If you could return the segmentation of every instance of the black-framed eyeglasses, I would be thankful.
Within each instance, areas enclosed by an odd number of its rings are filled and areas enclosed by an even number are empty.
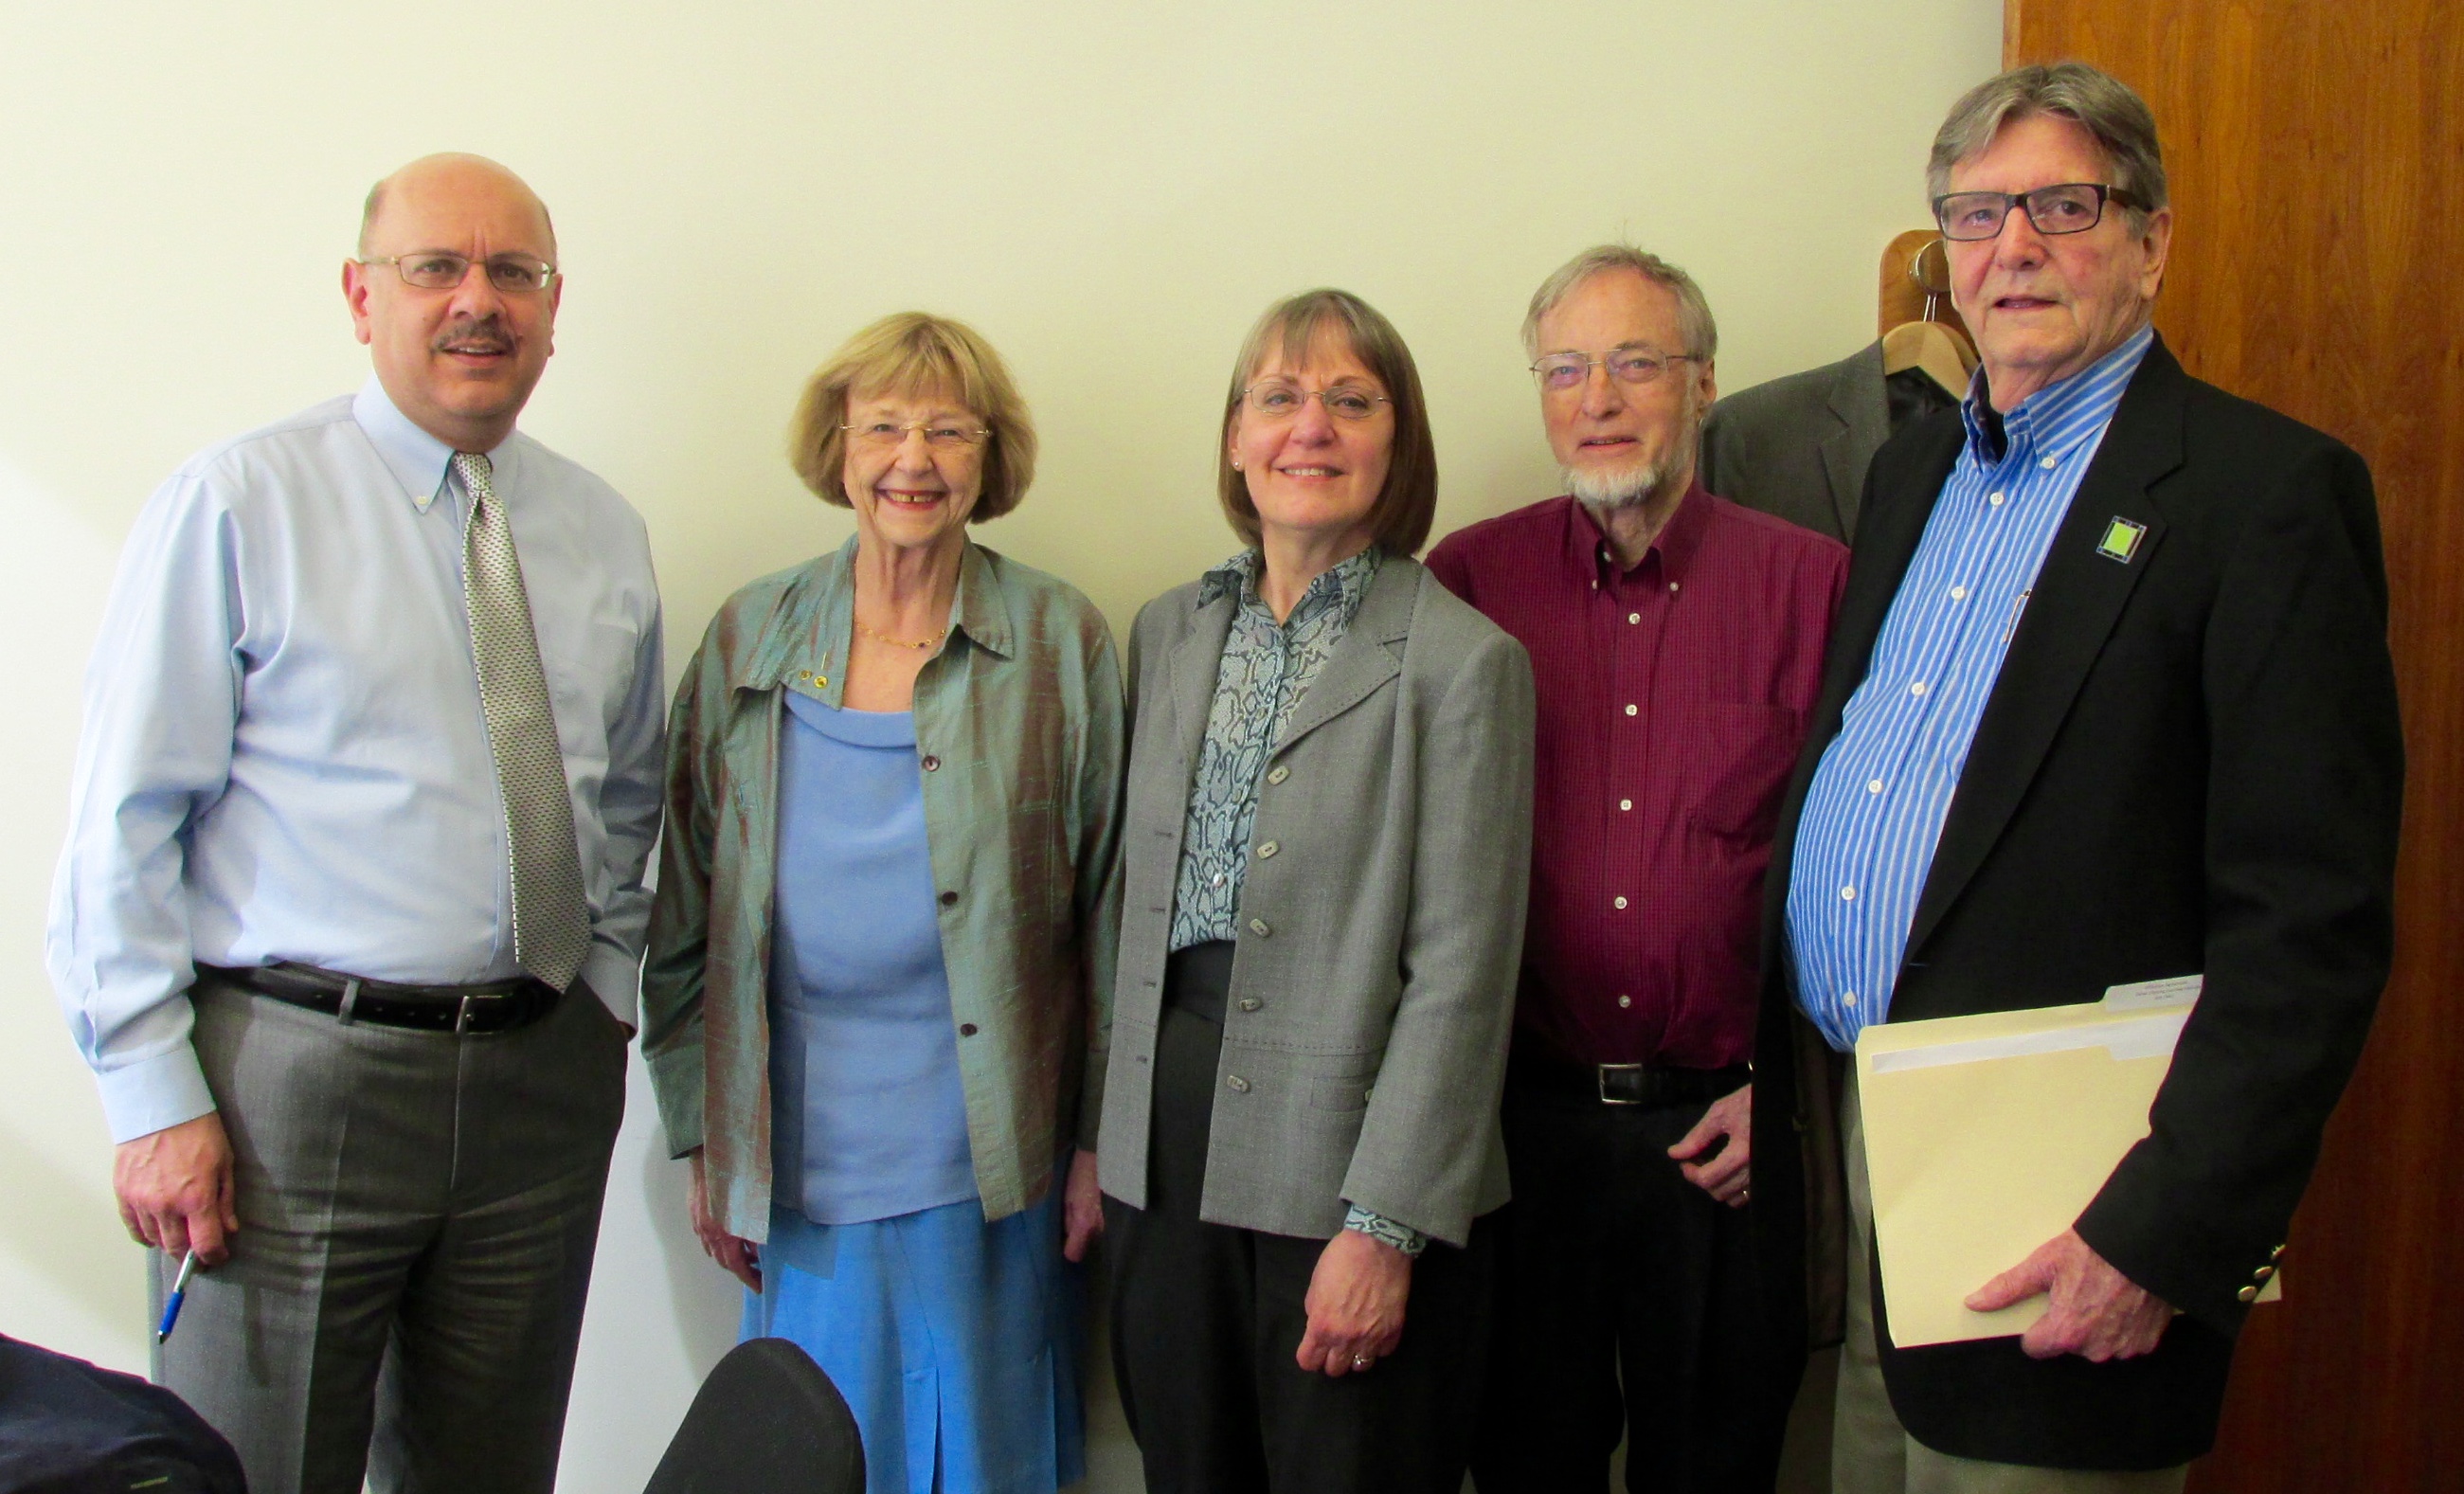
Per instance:
[[[393,256],[377,256],[355,261],[363,266],[392,265],[407,284],[420,289],[444,290],[459,287],[473,262],[467,255],[438,251]],[[559,275],[558,267],[524,254],[498,254],[484,261],[488,281],[501,294],[535,294],[544,290]]]
[[[1945,238],[1962,242],[1992,239],[1999,235],[2013,208],[2022,208],[2039,234],[2056,235],[2082,232],[2099,226],[2108,200],[2130,209],[2145,209],[2145,201],[2126,190],[2097,183],[2068,183],[2045,187],[2024,193],[1968,191],[1948,193],[1933,199],[1932,208]]]
[[[1544,389],[1565,392],[1586,384],[1592,367],[1605,365],[1616,380],[1631,385],[1648,384],[1661,376],[1668,363],[1697,359],[1695,354],[1660,354],[1638,348],[1617,348],[1595,357],[1574,351],[1547,354],[1529,366]]]
[[[1307,391],[1293,384],[1278,382],[1257,383],[1242,391],[1242,399],[1254,413],[1269,421],[1296,419],[1310,399],[1316,399],[1331,416],[1348,421],[1363,421],[1375,414],[1378,405],[1392,403],[1387,396],[1355,386],[1340,385],[1321,391]]]

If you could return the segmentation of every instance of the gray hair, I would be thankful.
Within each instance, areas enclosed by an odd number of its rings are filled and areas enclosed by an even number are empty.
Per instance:
[[[1706,361],[1716,356],[1717,329],[1707,299],[1694,278],[1681,268],[1657,255],[1624,243],[1599,245],[1582,252],[1553,273],[1532,296],[1521,331],[1527,357],[1539,356],[1539,325],[1574,289],[1597,275],[1619,270],[1629,270],[1668,290],[1677,299],[1679,330],[1686,355]]]
[[[1972,88],[1954,104],[1932,143],[1925,185],[1929,201],[1947,193],[1952,167],[1984,152],[2006,124],[2035,116],[2054,116],[2077,121],[2097,141],[2114,176],[2111,186],[2129,192],[2144,206],[2124,209],[2134,233],[2145,229],[2148,215],[2167,206],[2167,189],[2156,122],[2145,101],[2125,83],[2106,72],[2078,60],[2015,67]]]

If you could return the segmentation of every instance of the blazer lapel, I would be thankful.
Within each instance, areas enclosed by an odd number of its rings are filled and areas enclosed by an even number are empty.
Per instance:
[[[1409,626],[1422,567],[1407,557],[1386,556],[1352,622],[1295,708],[1270,756],[1281,755],[1312,731],[1355,705],[1400,673],[1400,645],[1408,638]]]
[[[2148,489],[2182,463],[2186,377],[2160,341],[2145,354],[2052,542],[1976,731],[1914,915],[1907,950],[1916,953],[1985,860],[2028,788],[2121,613],[2162,543],[2166,523]],[[2143,527],[2124,560],[2098,549],[2118,517]]]
[[[1888,435],[1888,409],[1880,341],[1842,363],[1827,395],[1828,407],[1840,426],[1818,446],[1841,536],[1855,537],[1865,472],[1873,454]]]
[[[1186,799],[1188,783],[1192,782],[1238,597],[1221,597],[1205,607],[1194,605],[1182,621],[1180,632],[1166,657],[1163,692],[1170,704],[1171,737],[1177,757],[1182,797]]]

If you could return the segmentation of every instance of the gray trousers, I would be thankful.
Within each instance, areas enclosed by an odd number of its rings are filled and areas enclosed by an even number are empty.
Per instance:
[[[598,999],[580,983],[542,1020],[512,1032],[466,1037],[341,1022],[206,978],[194,988],[194,1045],[234,1150],[239,1229],[229,1263],[194,1277],[174,1335],[155,1351],[155,1378],[182,1395],[237,1448],[255,1494],[359,1494],[363,1480],[384,1494],[550,1494],[611,1151],[623,1111],[627,1035]],[[151,1296],[158,1312],[176,1262],[154,1254]]]
[[[2186,1483],[2187,1466],[2145,1472],[2067,1470],[1965,1459],[1926,1447],[1905,1432],[1891,1405],[1880,1367],[1871,1299],[1873,1216],[1854,1068],[1850,1069],[1841,1099],[1841,1135],[1847,1172],[1848,1239],[1845,1339],[1835,1404],[1832,1494],[2179,1494]]]

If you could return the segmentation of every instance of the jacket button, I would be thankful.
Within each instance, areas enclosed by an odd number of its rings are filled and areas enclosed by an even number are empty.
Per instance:
[[[2258,1294],[2259,1288],[2254,1285],[2245,1285],[2236,1293],[2237,1301],[2247,1305],[2255,1302]]]
[[[1289,775],[1288,766],[1279,765],[1270,770],[1266,775],[1266,781],[1270,784],[1279,784],[1286,780]]]
[[[1279,848],[1279,843],[1270,840],[1263,844],[1259,848],[1257,854],[1262,859],[1270,858],[1276,854]]]
[[[926,755],[921,759],[920,765],[922,770],[926,772],[935,772],[940,765],[940,760],[937,756]]]
[[[2271,1264],[2264,1264],[2255,1269],[2254,1280],[2262,1284],[2275,1274],[2275,1267]]]
[[[2272,1249],[2270,1256],[2271,1261],[2279,1259],[2285,1250],[2285,1244],[2280,1243]]]
[[[1248,1081],[1239,1075],[1229,1075],[1225,1081],[1227,1088],[1237,1092],[1244,1093],[1249,1091],[1251,1087]]]
[[[1265,920],[1252,918],[1248,925],[1248,930],[1261,938],[1271,935],[1271,928]]]
[[[978,1025],[973,1023],[962,1023],[958,1028],[959,1035],[963,1037],[971,1037],[977,1035],[979,1031]]]
[[[1243,999],[1238,1002],[1238,1009],[1245,1013],[1252,1013],[1260,1010],[1263,1004],[1260,1000],[1253,999]]]
[[[939,903],[945,907],[955,906],[958,900],[958,894],[954,890],[947,890],[939,893]]]

